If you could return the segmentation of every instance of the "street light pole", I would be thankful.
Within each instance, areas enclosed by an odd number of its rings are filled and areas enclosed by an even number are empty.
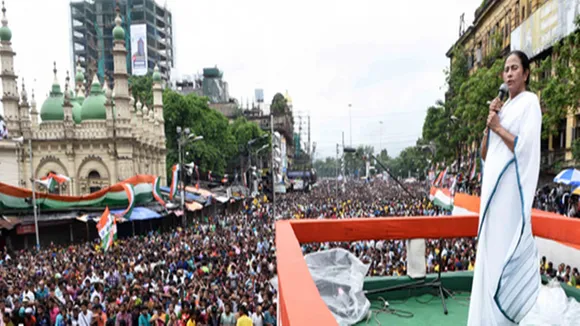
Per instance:
[[[379,150],[378,154],[380,158],[381,157],[382,147],[382,129],[383,121],[379,121],[380,126],[380,130],[379,145]]]
[[[352,111],[352,104],[349,104],[349,115],[350,133],[350,145],[348,146],[352,147]],[[344,139],[343,141],[343,147],[344,145]]]
[[[29,154],[30,166],[31,176],[32,198],[33,210],[35,227],[36,241],[37,249],[40,249],[39,232],[38,224],[37,207],[36,201],[35,180],[35,174],[33,170],[32,153],[32,143],[30,137],[28,141],[29,149]]]
[[[275,161],[274,156],[274,118],[273,114],[270,115],[271,135],[271,161],[272,167],[271,165],[272,185],[272,215],[274,222],[276,219],[275,212],[276,198],[275,191],[275,176],[274,165]]]
[[[182,226],[186,228],[186,220],[185,201],[183,177],[183,165],[182,146],[183,136],[181,127],[177,127],[178,139],[178,151],[179,173],[179,185],[181,186],[180,193],[180,206],[182,213]]]

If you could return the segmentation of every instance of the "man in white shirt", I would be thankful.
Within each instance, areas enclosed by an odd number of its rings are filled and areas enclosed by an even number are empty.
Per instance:
[[[263,321],[264,317],[261,306],[258,306],[256,310],[256,311],[251,314],[251,318],[252,320],[253,326],[263,326]]]
[[[92,311],[88,310],[87,307],[88,303],[84,301],[81,307],[81,312],[79,313],[77,321],[78,321],[78,326],[90,326],[92,321],[93,315]]]

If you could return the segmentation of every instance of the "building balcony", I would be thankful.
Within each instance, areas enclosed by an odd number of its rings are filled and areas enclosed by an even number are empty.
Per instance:
[[[541,157],[540,168],[541,171],[547,173],[554,173],[552,174],[558,173],[560,169],[567,166],[566,157],[566,149],[562,148],[561,149],[551,150],[547,150],[541,153]]]

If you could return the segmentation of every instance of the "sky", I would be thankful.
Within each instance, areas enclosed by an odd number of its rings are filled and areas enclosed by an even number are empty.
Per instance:
[[[336,144],[342,142],[342,132],[347,146],[369,145],[387,150],[392,157],[406,147],[414,145],[421,134],[422,125],[428,107],[445,96],[444,69],[450,65],[445,53],[458,38],[459,17],[463,12],[468,26],[473,20],[473,13],[482,0],[400,1],[368,0],[298,0],[290,1],[268,0],[219,0],[205,1],[183,0],[157,0],[160,5],[166,4],[173,14],[176,61],[175,71],[181,74],[196,74],[206,67],[218,66],[224,73],[232,97],[252,101],[256,87],[263,89],[267,103],[278,92],[291,95],[296,123],[303,116],[303,132],[306,137],[306,116],[311,115],[311,140],[317,143],[316,158],[336,155]],[[53,61],[57,62],[58,78],[63,86],[66,72],[74,69],[71,46],[69,0],[5,0],[14,51],[16,75],[24,78],[28,94],[34,87],[39,108],[48,93],[53,79]]]

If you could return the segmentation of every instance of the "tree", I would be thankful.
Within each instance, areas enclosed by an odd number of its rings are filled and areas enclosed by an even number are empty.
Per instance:
[[[249,122],[243,117],[238,118],[231,125],[225,116],[219,112],[210,108],[206,97],[201,97],[194,94],[182,95],[174,91],[166,89],[163,94],[165,128],[166,132],[167,164],[168,172],[178,161],[178,148],[176,127],[189,128],[193,134],[204,136],[203,141],[186,144],[184,161],[189,162],[194,161],[204,171],[211,171],[216,175],[223,175],[227,171],[232,172],[240,165],[239,155],[247,155],[247,144],[249,140],[262,136],[264,132],[255,123]],[[152,81],[151,75],[131,76],[130,80],[132,95],[148,106],[153,106]],[[270,142],[266,138],[265,143]]]
[[[425,151],[419,146],[410,146],[401,151],[398,157],[389,161],[386,165],[394,176],[402,178],[406,178],[409,176],[414,177],[425,178],[426,174],[426,170],[430,167],[430,159],[431,153]]]
[[[574,140],[572,146],[572,150],[573,158],[576,160],[580,160],[580,138],[578,138]]]
[[[194,161],[204,170],[210,170],[219,175],[224,174],[226,166],[232,156],[236,154],[236,140],[232,134],[227,118],[217,111],[210,109],[207,103],[207,98],[191,94],[185,96],[171,90],[165,90],[163,98],[164,104],[164,114],[167,145],[167,166],[169,170],[178,160],[177,127],[190,128],[191,132],[204,137],[203,141],[185,144],[185,151],[190,154],[185,156],[185,161]]]
[[[147,105],[147,107],[152,108],[153,102],[153,98],[152,87],[153,83],[152,78],[152,74],[148,73],[147,75],[141,76],[133,76],[133,75],[129,77],[129,84],[131,89],[131,93],[135,101],[140,100],[143,105]]]
[[[286,113],[288,109],[288,106],[286,98],[280,93],[276,93],[273,98],[270,107],[270,112],[271,112],[275,115],[282,115]]]
[[[254,123],[248,122],[245,117],[238,118],[229,126],[231,133],[235,140],[235,153],[230,157],[229,164],[230,171],[236,170],[240,167],[240,157],[248,157],[248,150],[256,151],[260,147],[267,144],[271,144],[269,138],[260,140],[252,145],[252,148],[248,148],[248,142],[253,139],[258,139],[266,134]],[[262,153],[266,154],[270,152],[270,148],[268,147],[261,152]],[[247,169],[249,167],[245,165],[243,168]]]
[[[335,178],[336,176],[337,170],[339,167],[338,163],[336,159],[332,157],[327,157],[323,160],[318,160],[314,161],[313,165],[318,177],[329,178]]]
[[[577,108],[580,95],[580,33],[576,31],[554,45],[552,50],[552,54],[541,62],[532,83],[533,88],[539,91],[542,107],[544,112],[543,117],[543,136],[556,135],[558,134],[562,120],[566,118],[568,114]],[[577,19],[576,26],[580,27]]]

